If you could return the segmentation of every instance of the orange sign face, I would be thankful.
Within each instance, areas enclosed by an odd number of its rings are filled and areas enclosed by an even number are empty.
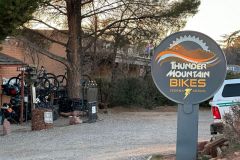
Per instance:
[[[226,62],[225,57],[219,46],[211,39],[205,35],[201,33],[192,31],[185,31],[181,32],[178,32],[168,37],[158,46],[152,59],[152,75],[155,83],[161,92],[170,99],[180,103],[189,103],[196,104],[196,103],[204,100],[215,92],[215,91],[223,81],[225,77],[226,71]],[[214,85],[213,80],[216,82],[218,80],[217,85]],[[218,74],[219,68],[222,72]]]
[[[157,62],[163,61],[161,62],[168,61],[174,61],[189,62],[197,64],[201,63],[204,64],[212,64],[217,62],[218,58],[213,52],[202,50],[204,49],[197,49],[191,50],[187,49],[183,46],[179,44],[176,45],[163,51],[159,53],[158,54],[155,60],[159,61]]]

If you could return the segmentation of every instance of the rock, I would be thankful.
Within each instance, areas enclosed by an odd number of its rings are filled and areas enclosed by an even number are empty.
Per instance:
[[[224,135],[222,134],[218,134],[214,136],[217,138],[215,139],[220,139],[224,138]]]
[[[204,149],[203,149],[202,153],[206,155],[211,155],[212,157],[216,157],[218,154],[217,147],[222,146],[223,144],[226,140],[226,139],[222,137],[223,138],[217,138],[211,142],[205,145]],[[219,151],[219,153],[221,149],[219,148],[220,149]]]
[[[221,149],[223,152],[227,151],[228,147],[226,146],[222,146]]]
[[[229,146],[229,141],[226,141],[226,143],[225,141],[223,145],[225,146]]]
[[[217,152],[217,157],[222,158],[223,156],[223,155],[222,151],[220,147],[218,147],[216,148]]]
[[[84,114],[80,111],[73,111],[72,114],[72,116],[79,116]]]
[[[83,116],[84,114],[84,112],[82,111],[75,111],[71,112],[65,112],[67,113],[63,112],[60,112],[60,115],[65,117],[74,116]]]
[[[203,157],[201,158],[212,159],[212,156],[210,155],[203,155]]]
[[[240,152],[234,152],[234,155],[239,156],[240,154]]]
[[[217,139],[216,138],[215,136],[212,136],[210,140],[211,143],[213,141]]]
[[[4,119],[3,124],[3,135],[9,135],[11,132],[11,127],[10,122],[6,119]]]
[[[79,117],[75,116],[69,116],[69,124],[72,125],[78,124],[82,123],[82,121]]]
[[[198,142],[198,151],[203,151],[204,147],[208,142],[209,141],[204,141],[202,142]]]

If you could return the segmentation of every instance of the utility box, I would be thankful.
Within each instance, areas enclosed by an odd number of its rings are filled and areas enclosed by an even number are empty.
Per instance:
[[[89,102],[97,102],[98,100],[98,92],[97,83],[94,81],[89,81],[89,83],[85,86],[87,87],[87,91],[86,100]]]
[[[88,111],[87,115],[88,113],[88,122],[91,123],[96,122],[97,118],[97,102],[88,102],[87,105]]]
[[[87,88],[87,92],[86,97],[87,102],[88,118],[88,122],[91,123],[96,122],[97,118],[97,111],[98,95],[98,90],[97,85],[95,81],[89,81],[89,83],[87,83],[85,87]]]

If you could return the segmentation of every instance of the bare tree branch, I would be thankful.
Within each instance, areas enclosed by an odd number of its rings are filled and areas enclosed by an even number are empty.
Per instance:
[[[84,6],[85,5],[93,2],[93,0],[87,0],[89,1],[87,1],[82,2],[81,0],[81,6]]]
[[[35,30],[27,28],[28,27],[24,27],[26,30],[32,33],[40,36],[44,38],[45,39],[57,44],[61,45],[65,47],[66,47],[68,46],[64,43],[51,38]]]
[[[66,67],[70,67],[71,65],[66,58],[59,56],[45,49],[41,48],[37,45],[35,44],[23,37],[20,37],[20,41],[21,40],[27,44],[30,46],[28,47],[30,47],[42,54],[61,63],[65,65]]]
[[[240,32],[240,30],[238,30],[236,31],[231,34],[227,36],[225,36],[226,38],[227,39],[223,42],[227,43],[227,46],[230,46],[232,42],[232,40],[233,42],[236,37]]]
[[[66,15],[68,14],[61,9],[62,8],[66,9],[66,7],[54,4],[52,4],[49,2],[45,2],[48,7],[50,6],[51,7],[60,12],[61,14]]]
[[[91,14],[87,13],[87,14],[82,15],[82,18],[86,18],[96,15],[107,12],[108,11],[110,11],[121,7],[125,5],[123,4],[115,7],[109,8],[107,8],[107,9],[96,12],[97,9],[96,9],[94,14],[94,11],[91,11]]]
[[[39,19],[36,19],[34,18],[30,20],[35,21],[41,23],[50,28],[55,30],[56,31],[65,35],[68,35],[67,30],[66,32],[62,30],[60,30],[54,27]]]

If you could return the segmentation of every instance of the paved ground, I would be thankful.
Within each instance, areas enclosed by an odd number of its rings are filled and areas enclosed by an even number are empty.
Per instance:
[[[56,123],[58,127],[45,131],[37,131],[31,132],[28,126],[13,126],[15,131],[8,136],[0,136],[0,160],[106,160],[110,159],[125,160],[136,160],[145,159],[151,154],[158,153],[162,153],[166,154],[170,153],[174,153],[176,137],[176,112],[124,112],[122,113],[112,113],[99,115],[102,121],[90,124],[86,123],[73,126],[63,126],[63,124],[67,123],[66,119],[61,119]],[[211,118],[210,111],[201,111],[199,118],[199,139],[203,140],[204,139],[209,140],[209,125],[211,122]]]

